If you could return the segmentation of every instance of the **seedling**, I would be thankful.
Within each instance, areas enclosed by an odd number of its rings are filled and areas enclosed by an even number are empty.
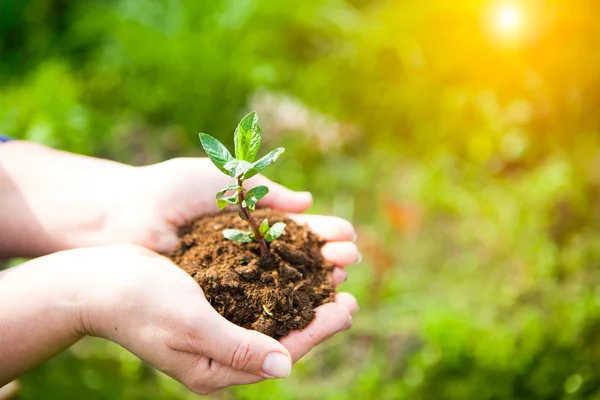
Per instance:
[[[256,203],[268,193],[268,186],[258,186],[246,191],[244,187],[244,182],[275,162],[280,154],[284,152],[284,147],[277,148],[258,160],[254,161],[261,144],[261,133],[256,112],[251,112],[242,119],[234,133],[235,159],[223,144],[213,137],[205,133],[200,133],[199,135],[202,146],[209,158],[217,168],[235,181],[215,194],[218,208],[223,209],[229,204],[238,205],[240,218],[248,222],[251,228],[247,231],[232,229],[223,230],[223,235],[229,240],[246,243],[256,241],[259,245],[262,257],[269,255],[270,251],[267,244],[278,238],[284,232],[285,223],[279,222],[270,227],[267,218],[258,225],[251,214],[255,209]]]

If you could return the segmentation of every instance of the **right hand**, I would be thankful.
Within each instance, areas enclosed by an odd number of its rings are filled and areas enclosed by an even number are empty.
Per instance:
[[[280,342],[258,332],[242,328],[231,323],[218,314],[207,301],[202,290],[193,279],[167,259],[141,247],[117,244],[101,247],[65,251],[31,261],[16,269],[27,269],[32,280],[43,279],[43,287],[52,287],[53,293],[63,293],[65,298],[77,300],[73,312],[78,318],[65,318],[64,321],[75,321],[76,326],[66,331],[102,337],[116,342],[150,364],[179,381],[197,394],[205,394],[227,386],[252,383],[268,378],[282,378],[289,375],[292,363],[316,345],[334,334],[351,326],[350,314],[358,308],[352,295],[339,293],[335,302],[321,306],[317,311],[317,317],[305,330],[293,332]]]

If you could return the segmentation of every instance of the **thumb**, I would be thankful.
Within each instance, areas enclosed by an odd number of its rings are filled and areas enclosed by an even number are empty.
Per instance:
[[[269,189],[269,193],[258,203],[260,206],[269,207],[275,210],[286,212],[300,213],[306,211],[312,204],[313,199],[310,192],[298,191],[294,191],[272,181],[261,175],[257,175],[257,176],[248,180],[248,188],[250,188],[261,185],[266,185]]]
[[[274,339],[256,331],[244,329],[228,321],[214,310],[211,306],[207,305],[207,309],[203,311],[208,317],[206,326],[202,327],[202,338],[198,342],[201,348],[196,350],[223,365],[252,374],[270,378],[284,378],[290,375],[292,364],[291,356],[287,348]]]

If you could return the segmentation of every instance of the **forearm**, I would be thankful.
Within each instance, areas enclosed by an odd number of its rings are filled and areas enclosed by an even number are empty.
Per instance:
[[[60,268],[45,268],[36,260],[0,273],[0,387],[11,380],[43,361],[62,351],[80,339],[79,299],[76,291],[57,283],[57,277],[62,277]]]
[[[19,256],[32,257],[70,248],[97,244],[107,217],[107,211],[115,200],[113,194],[119,190],[118,185],[133,167],[110,161],[76,155],[51,149],[30,142],[14,141],[0,145],[0,258]]]

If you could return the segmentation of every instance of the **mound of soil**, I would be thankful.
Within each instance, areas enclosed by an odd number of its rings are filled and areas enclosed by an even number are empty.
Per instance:
[[[210,304],[228,320],[244,328],[256,330],[275,338],[285,337],[290,331],[305,328],[314,317],[314,309],[320,305],[334,300],[335,291],[332,274],[334,266],[323,259],[320,251],[324,241],[314,234],[305,226],[300,226],[280,213],[264,209],[252,213],[258,223],[267,217],[270,225],[276,222],[287,223],[284,234],[269,245],[273,256],[270,260],[261,259],[258,243],[240,243],[227,240],[221,235],[224,229],[248,229],[248,223],[241,220],[236,212],[225,212],[199,219],[180,229],[178,247],[167,256],[193,277],[203,289]]]

